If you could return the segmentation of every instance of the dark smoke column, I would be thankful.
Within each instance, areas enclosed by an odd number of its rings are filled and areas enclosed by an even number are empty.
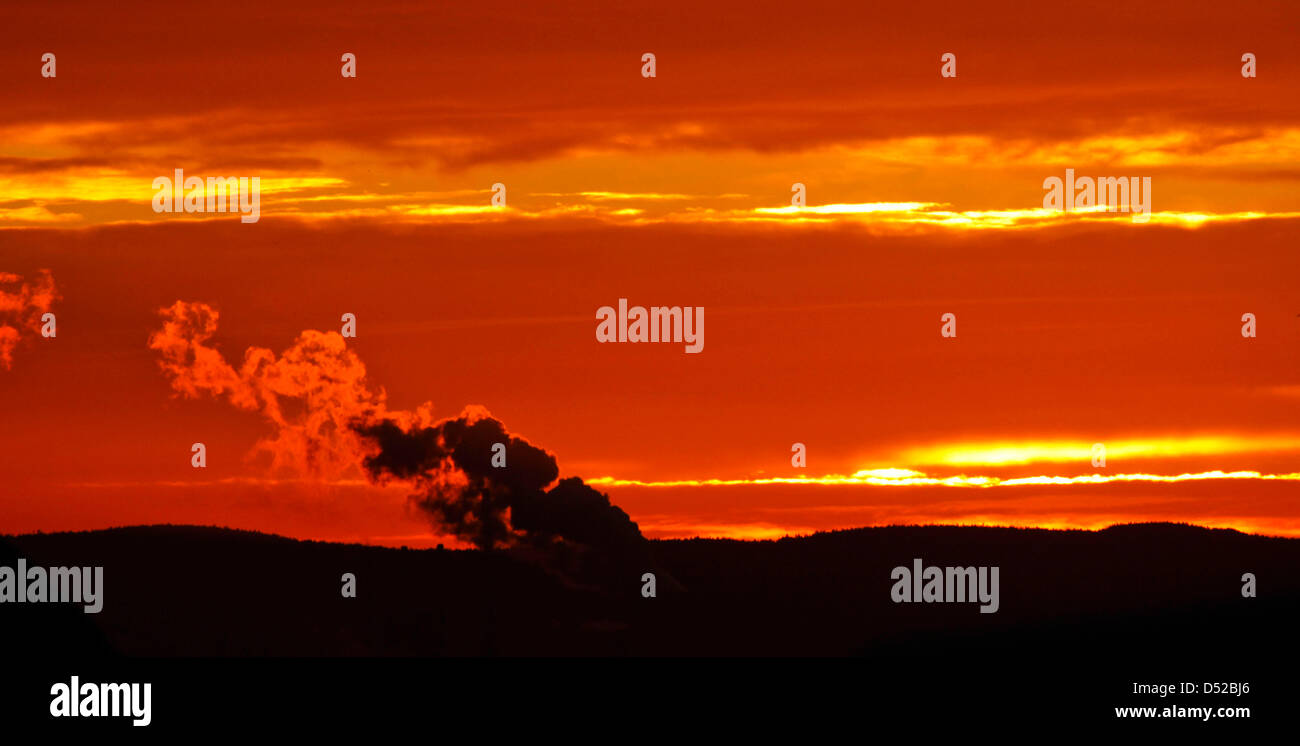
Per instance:
[[[364,468],[378,482],[399,479],[413,482],[417,491],[411,498],[443,529],[485,550],[526,541],[541,547],[560,540],[619,556],[644,556],[647,545],[636,524],[604,495],[573,476],[555,483],[559,472],[554,455],[508,433],[501,422],[482,415],[464,415],[428,426],[404,429],[391,420],[353,426],[355,431],[378,447],[378,452],[364,460]],[[493,445],[506,444],[506,467],[492,467]]]

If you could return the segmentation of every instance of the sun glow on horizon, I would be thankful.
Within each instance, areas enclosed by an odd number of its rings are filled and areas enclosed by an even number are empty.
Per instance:
[[[1142,473],[1092,474],[1069,476],[1045,475],[1009,478],[964,475],[933,477],[907,469],[861,470],[851,475],[828,475],[817,477],[780,477],[723,479],[717,478],[654,481],[616,478],[607,476],[584,480],[591,485],[609,487],[697,487],[788,484],[793,485],[937,486],[982,488],[1048,485],[1101,484],[1129,482],[1172,483],[1193,481],[1222,480],[1300,481],[1300,473],[1267,474],[1251,470],[1226,471],[1218,470],[1168,475]],[[879,472],[901,472],[901,476],[884,476]]]
[[[1029,441],[994,443],[951,443],[907,449],[899,455],[900,460],[917,465],[970,466],[974,465],[991,466],[1016,465],[1043,462],[1089,462],[1093,444],[1085,441]],[[1212,435],[1103,441],[1107,459],[1167,458],[1184,456],[1300,451],[1300,435],[1256,435]]]

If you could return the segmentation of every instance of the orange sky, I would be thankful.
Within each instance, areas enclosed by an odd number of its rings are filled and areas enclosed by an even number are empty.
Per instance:
[[[148,342],[175,301],[210,304],[221,316],[211,343],[236,368],[250,346],[284,352],[304,330],[338,331],[341,313],[356,313],[359,335],[345,344],[392,409],[413,410],[428,400],[440,418],[477,404],[558,458],[561,473],[593,481],[652,536],[760,536],[899,521],[1095,527],[1122,520],[1178,520],[1300,536],[1300,304],[1296,296],[1300,121],[1294,4],[1157,3],[1113,14],[1028,5],[878,8],[857,4],[658,3],[646,7],[577,2],[480,8],[378,3],[304,6],[143,9],[83,4],[13,7],[0,44],[0,340],[13,328],[12,366],[0,368],[0,531],[51,530],[151,522],[215,523],[306,537],[417,545],[436,540],[399,485],[370,486],[360,474],[272,468],[256,445],[275,429],[265,417],[212,396],[177,397]],[[686,356],[678,345],[596,344],[594,310],[622,297],[634,304],[706,307],[706,351]],[[237,216],[154,214],[151,181],[179,167],[189,175],[262,177],[261,221],[242,225]],[[1125,215],[1044,212],[1042,181],[1069,168],[1082,175],[1152,177],[1152,222],[1136,225]],[[41,269],[54,277],[59,336],[43,340],[32,324]],[[792,182],[807,184],[809,210],[788,210]],[[941,53],[958,54],[958,78],[939,78]],[[189,445],[208,444],[208,469],[191,469]],[[958,314],[958,338],[941,339],[939,317]],[[791,443],[808,444],[808,468],[790,466]],[[657,78],[640,77],[641,53],[658,54]],[[357,54],[358,78],[340,77],[341,53]],[[1241,78],[1241,53],[1257,54],[1259,77]],[[40,77],[40,55],[57,53],[57,78]],[[1107,443],[1107,467],[1092,468],[1089,445]],[[489,206],[494,182],[508,186],[508,208]],[[1244,312],[1257,315],[1258,338],[1240,336]],[[1112,481],[1059,483],[1020,478],[1087,476]]]

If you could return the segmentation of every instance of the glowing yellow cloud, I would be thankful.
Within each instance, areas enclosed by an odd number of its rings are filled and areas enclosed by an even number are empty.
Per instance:
[[[1220,470],[1172,475],[1138,473],[1120,474],[1091,474],[1075,476],[1039,476],[1008,478],[960,475],[947,477],[930,477],[921,472],[903,469],[858,471],[852,475],[829,475],[818,477],[788,477],[651,481],[621,479],[607,476],[585,480],[589,485],[611,487],[699,487],[780,484],[805,485],[931,486],[992,488],[1038,485],[1102,484],[1128,482],[1169,483],[1211,480],[1225,480],[1300,481],[1300,473],[1270,474],[1247,470],[1226,472]],[[881,476],[879,472],[901,472],[903,476]]]
[[[125,174],[118,172],[83,173],[77,172],[60,172],[53,174],[27,174],[15,176],[0,176],[0,191],[6,199],[81,202],[97,202],[119,200],[137,202],[148,211],[156,191],[152,186],[152,177]],[[345,184],[344,180],[328,177],[288,177],[269,176],[261,178],[259,191],[263,196],[326,187],[339,187]],[[153,176],[171,176],[171,173],[160,173]]]
[[[920,202],[880,202],[874,203],[840,204],[816,205],[801,207],[790,206],[774,208],[760,207],[753,211],[760,214],[799,216],[811,214],[822,215],[842,215],[880,213],[909,213],[934,208],[939,203]]]
[[[997,466],[1046,462],[1090,462],[1092,443],[1079,441],[943,444],[906,450],[897,457],[907,464],[925,465],[969,466],[974,465]],[[1194,455],[1214,455],[1300,451],[1300,436],[1258,436],[1210,435],[1184,438],[1164,438],[1112,441],[1104,442],[1107,459],[1165,458]]]

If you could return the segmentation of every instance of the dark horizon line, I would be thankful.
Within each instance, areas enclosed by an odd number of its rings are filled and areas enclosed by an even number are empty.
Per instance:
[[[1300,537],[1255,533],[1235,528],[1203,526],[1188,521],[1140,521],[1112,524],[1100,529],[1078,528],[1057,528],[1026,526],[950,524],[935,523],[921,524],[892,524],[819,530],[805,534],[790,534],[777,538],[752,539],[728,537],[705,537],[644,538],[649,542],[659,543],[705,541],[740,543],[774,543],[791,540],[810,539],[818,536],[879,530],[918,529],[936,529],[980,531],[1038,531],[1056,534],[1073,533],[1097,534],[1116,529],[1151,528],[1159,527],[1212,532],[1227,532],[1261,538],[1300,541]],[[118,525],[92,529],[49,531],[38,530],[21,534],[0,533],[0,541],[19,539],[38,536],[57,536],[105,533],[141,529],[198,529],[248,535],[304,543],[417,551],[484,551],[473,547],[427,548],[305,538],[301,538],[258,530],[208,524],[164,523]]]

